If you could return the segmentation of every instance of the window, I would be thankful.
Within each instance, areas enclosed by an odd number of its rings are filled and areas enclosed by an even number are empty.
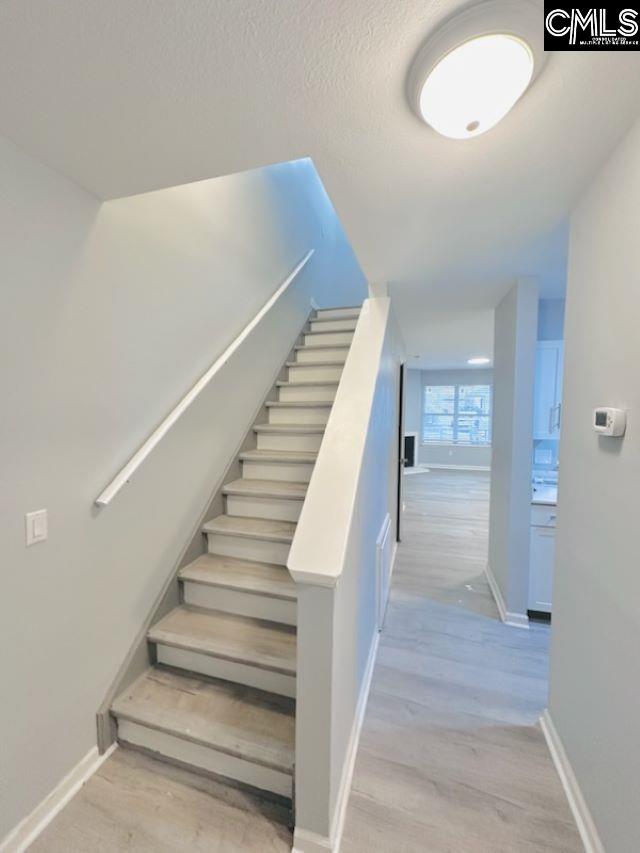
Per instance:
[[[435,385],[425,386],[424,393],[422,436],[423,442],[448,443],[467,445],[487,445],[491,443],[491,386],[486,384],[482,385]]]

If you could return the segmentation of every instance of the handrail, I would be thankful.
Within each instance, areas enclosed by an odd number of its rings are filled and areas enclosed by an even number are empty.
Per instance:
[[[312,247],[293,269],[284,281],[250,322],[187,393],[182,399],[159,425],[144,443],[94,501],[99,506],[108,506],[125,484],[129,483],[133,475],[155,447],[235,352],[260,321],[285,291],[311,258],[315,251]]]

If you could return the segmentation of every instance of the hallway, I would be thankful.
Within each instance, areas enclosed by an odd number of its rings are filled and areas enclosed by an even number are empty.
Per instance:
[[[549,628],[534,624],[529,632],[502,625],[483,573],[487,551],[489,473],[434,471],[404,477],[405,511],[403,541],[397,556],[391,599],[382,636],[360,744],[347,816],[342,853],[525,853],[578,852],[583,848],[537,721],[546,704]]]

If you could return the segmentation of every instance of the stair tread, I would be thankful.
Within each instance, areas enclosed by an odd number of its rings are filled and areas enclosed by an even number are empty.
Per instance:
[[[289,543],[292,541],[296,526],[295,522],[224,515],[220,515],[205,523],[202,528],[204,533],[217,533],[272,541]]]
[[[354,334],[355,328],[353,329],[342,329],[320,330],[308,330],[302,333],[307,337],[312,336],[321,336],[335,334]],[[334,318],[334,322],[335,322],[343,318]],[[319,322],[317,321],[311,321],[314,322]]]
[[[284,566],[268,563],[257,562],[231,557],[213,554],[203,554],[180,570],[179,575],[181,580],[213,586],[259,594],[275,598],[296,601],[296,584]]]
[[[149,669],[114,702],[112,710],[119,718],[126,719],[246,760],[292,774],[294,757],[295,700],[240,685],[215,679],[206,679],[158,667]]]
[[[148,637],[150,641],[193,651],[269,670],[295,677],[296,665],[296,628],[283,624],[194,607],[182,605],[173,609],[149,630]]]
[[[311,434],[324,433],[326,429],[326,424],[306,424],[284,423],[272,424],[265,423],[261,424],[256,424],[253,428],[255,432],[292,434]]]
[[[327,408],[331,408],[334,402],[330,401],[267,401],[265,405],[268,408],[279,408],[283,409],[298,408],[316,408],[320,407]]]
[[[244,451],[239,454],[240,461],[267,462],[300,463],[305,463],[314,464],[317,459],[317,452],[309,451],[289,451],[273,450],[251,449],[253,450]]]
[[[256,496],[268,498],[295,499],[304,499],[308,487],[307,483],[290,482],[277,480],[247,479],[241,478],[223,485],[223,494]]]
[[[276,384],[277,387],[292,388],[319,387],[330,386],[339,386],[339,380],[318,380],[296,381],[286,381],[280,380]]]
[[[336,359],[329,360],[313,362],[309,362],[287,361],[285,366],[288,368],[307,368],[330,367],[344,367],[344,361]],[[303,349],[306,347],[302,346],[299,348]]]
[[[337,343],[332,344],[328,343],[322,344],[317,344],[305,344],[297,345],[293,348],[296,350],[309,350],[332,349],[343,349],[348,350],[351,344]]]

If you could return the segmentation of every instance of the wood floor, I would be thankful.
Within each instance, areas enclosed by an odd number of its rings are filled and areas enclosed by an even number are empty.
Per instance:
[[[405,477],[404,539],[398,553],[391,597],[358,754],[341,853],[577,853],[583,849],[536,720],[546,704],[548,627],[535,625],[529,633],[500,624],[483,572],[486,561],[489,477],[485,473],[433,472]],[[35,853],[84,853],[198,851],[213,853],[278,853],[290,850],[291,838],[283,808],[246,793],[186,773],[139,754],[118,749],[30,848]]]
[[[403,543],[398,552],[392,590],[359,748],[341,853],[565,853],[584,850],[537,721],[546,704],[549,627],[536,624],[529,632],[502,625],[483,573],[487,557],[489,474],[436,470],[404,477],[405,504]]]

